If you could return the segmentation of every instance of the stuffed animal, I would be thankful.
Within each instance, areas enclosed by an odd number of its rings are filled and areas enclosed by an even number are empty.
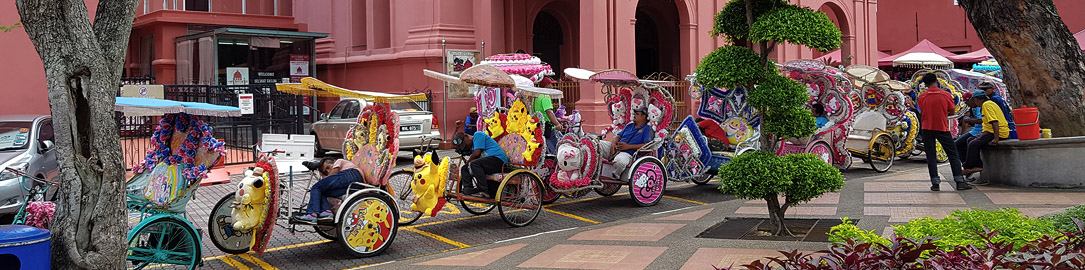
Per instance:
[[[240,231],[248,231],[262,224],[267,210],[268,197],[267,176],[262,168],[257,167],[251,170],[246,171],[245,176],[238,185],[238,189],[235,193],[235,201],[237,205],[232,211],[232,216],[235,221],[233,225],[234,229]]]
[[[582,117],[579,110],[574,110],[570,116],[569,114],[568,121],[571,124],[566,128],[568,128],[568,132],[578,134],[582,133],[581,123],[582,121]]]
[[[563,143],[558,147],[557,158],[557,165],[558,169],[550,183],[559,188],[566,189],[578,186],[576,182],[582,177],[580,173],[583,168],[583,155],[581,149],[570,143]]]
[[[625,104],[621,103],[622,102],[618,102],[611,105],[611,111],[613,115],[614,120],[613,121],[613,125],[617,127],[623,127],[626,123],[626,117],[628,112],[628,108],[626,108]]]
[[[492,138],[496,138],[500,136],[505,133],[505,129],[503,127],[501,122],[500,113],[495,113],[493,116],[484,120],[486,124],[488,133]]]
[[[530,115],[527,113],[527,109],[525,105],[522,101],[518,100],[510,107],[508,114],[508,120],[506,124],[506,131],[510,133],[518,133],[525,128],[531,119]]]
[[[648,119],[651,124],[653,128],[657,127],[662,119],[663,111],[658,107],[652,104],[648,105]]]
[[[434,164],[434,155],[428,152],[422,159],[423,164],[419,170],[415,170],[414,179],[411,183],[411,188],[417,199],[411,206],[411,210],[419,212],[425,215],[434,216],[442,209],[445,202],[443,194],[445,187],[445,183],[448,175],[450,162],[448,156],[441,160],[440,164]]]
[[[752,133],[749,129],[747,125],[746,120],[740,117],[731,117],[724,122],[723,127],[727,135],[728,140],[731,145],[736,145],[747,140],[751,137]]]

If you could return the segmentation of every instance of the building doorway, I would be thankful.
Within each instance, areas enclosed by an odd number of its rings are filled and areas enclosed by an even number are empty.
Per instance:
[[[564,43],[564,34],[559,21],[550,13],[543,11],[538,14],[534,20],[532,32],[532,43],[533,53],[537,56],[544,62],[550,64],[555,71],[559,72],[565,68],[561,63],[561,47]]]
[[[637,76],[642,78],[656,74],[663,73],[673,76],[680,76],[681,50],[679,32],[679,19],[677,7],[674,1],[650,0],[643,0],[638,2],[635,18],[635,35]]]

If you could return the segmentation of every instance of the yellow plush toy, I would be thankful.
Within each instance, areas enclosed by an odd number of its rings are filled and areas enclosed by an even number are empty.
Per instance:
[[[239,184],[238,189],[235,193],[235,199],[236,205],[232,210],[232,216],[235,221],[233,225],[234,229],[240,231],[248,231],[262,224],[266,214],[268,201],[267,200],[268,191],[266,175],[262,168],[257,167],[250,171],[246,172],[245,176]]]
[[[443,195],[445,184],[448,175],[450,162],[448,157],[443,158],[439,165],[433,163],[433,158],[432,154],[427,153],[422,159],[424,163],[421,168],[416,170],[414,175],[414,179],[411,183],[411,188],[416,197],[415,201],[411,206],[411,210],[419,212],[425,215],[434,216],[442,209],[445,202]]]
[[[492,138],[496,138],[505,133],[505,129],[501,126],[500,114],[496,113],[491,117],[483,120],[487,125],[487,130],[489,134]]]
[[[506,124],[506,131],[510,133],[519,133],[525,129],[531,117],[527,112],[526,107],[522,101],[518,100],[510,107],[508,114],[508,120]]]

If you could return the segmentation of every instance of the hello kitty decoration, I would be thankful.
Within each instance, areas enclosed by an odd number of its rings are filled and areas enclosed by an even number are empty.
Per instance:
[[[563,190],[586,186],[591,184],[591,178],[599,168],[600,158],[595,142],[588,138],[582,138],[575,134],[570,133],[565,135],[559,143],[557,158],[557,170],[551,175],[549,180],[552,187]]]

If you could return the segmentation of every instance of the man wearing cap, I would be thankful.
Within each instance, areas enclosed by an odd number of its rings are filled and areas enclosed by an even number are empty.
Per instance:
[[[647,124],[647,108],[642,107],[633,110],[634,114],[633,123],[629,123],[625,128],[612,139],[601,141],[599,147],[602,152],[602,156],[611,160],[614,164],[615,171],[613,177],[619,178],[624,170],[629,166],[636,151],[645,144],[651,141],[654,132],[651,126]]]
[[[481,131],[477,131],[472,134],[458,133],[453,136],[453,142],[459,150],[471,149],[471,153],[466,164],[461,167],[461,192],[470,196],[485,198],[489,198],[489,188],[490,182],[486,180],[486,176],[501,172],[504,165],[509,160],[504,151],[492,137]]]
[[[937,169],[936,142],[941,144],[949,159],[950,164],[957,190],[967,190],[972,188],[967,182],[962,172],[962,166],[955,146],[949,131],[948,115],[955,112],[955,106],[952,95],[948,92],[937,87],[937,78],[935,74],[929,73],[922,76],[922,81],[928,89],[919,95],[917,104],[919,109],[922,113],[921,118],[921,127],[920,131],[923,141],[928,165],[928,169],[932,185],[930,189],[939,192],[941,179]]]
[[[973,92],[967,92],[962,95],[962,98],[969,107],[970,115],[967,115],[959,120],[966,125],[972,125],[972,129],[967,133],[962,134],[954,141],[959,155],[963,156],[967,154],[968,142],[977,136],[982,132],[982,113],[981,106],[984,101],[979,98],[973,98]]]
[[[544,136],[546,143],[548,155],[556,153],[557,147],[558,135],[556,131],[564,130],[564,128],[558,120],[555,114],[553,103],[550,96],[542,95],[541,96],[535,97],[533,103],[533,111],[543,113],[544,115],[540,120],[544,125]]]
[[[468,116],[465,121],[464,134],[473,134],[477,131],[477,127],[478,115],[476,107],[471,107]]]
[[[976,90],[973,94],[973,99],[979,99],[982,103],[982,133],[969,141],[968,146],[968,151],[964,165],[963,173],[966,175],[983,171],[980,155],[981,149],[988,145],[997,145],[1000,139],[1009,139],[1010,133],[1008,122],[999,105],[995,102],[987,99],[985,92]]]
[[[1018,137],[1012,113],[1012,109],[1005,100],[995,89],[995,85],[990,82],[983,82],[978,85],[979,89],[984,91],[988,100],[993,102],[998,105],[1008,125],[1009,135],[1008,139],[1017,139]]]

